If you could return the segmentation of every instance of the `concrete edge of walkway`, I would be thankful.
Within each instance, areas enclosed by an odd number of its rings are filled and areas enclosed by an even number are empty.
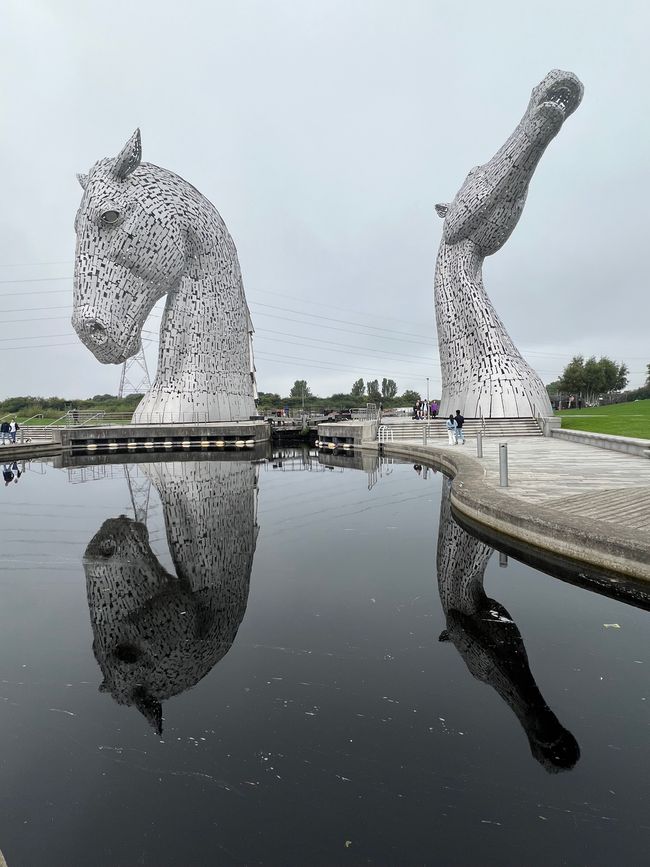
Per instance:
[[[29,460],[44,457],[62,454],[65,449],[59,443],[19,443],[12,445],[0,446],[0,463],[9,463],[19,460]]]
[[[574,561],[586,563],[623,576],[650,581],[650,539],[642,538],[640,532],[608,522],[583,518],[540,504],[529,503],[487,481],[484,467],[478,458],[438,447],[403,443],[382,444],[382,454],[433,464],[452,477],[451,501],[455,509],[477,523],[542,550],[546,550]],[[362,448],[379,452],[379,443],[364,443]]]

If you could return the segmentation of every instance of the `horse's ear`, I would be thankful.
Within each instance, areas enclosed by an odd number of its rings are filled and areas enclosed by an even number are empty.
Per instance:
[[[136,129],[115,160],[113,169],[113,173],[118,179],[123,180],[127,178],[140,164],[142,155],[141,144],[140,130]]]
[[[448,204],[435,204],[435,210],[439,217],[444,218],[448,212],[449,206]]]
[[[88,175],[86,174],[77,173],[76,176],[79,183],[83,190],[85,190],[87,186],[88,182]]]

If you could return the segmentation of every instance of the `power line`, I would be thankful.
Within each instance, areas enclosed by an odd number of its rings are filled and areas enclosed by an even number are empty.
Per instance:
[[[421,363],[434,363],[434,359],[427,359],[420,356],[361,346],[354,344],[348,344],[311,337],[307,338],[302,335],[261,328],[256,330],[256,335],[269,334],[293,338],[301,342],[289,341],[282,341],[291,345],[311,347],[315,343],[323,344],[327,347],[338,347],[331,351],[340,352],[339,346],[347,350],[347,354],[364,356],[369,353],[386,355],[392,358],[403,358],[408,360],[412,359]],[[153,341],[158,339],[156,333],[144,328],[142,334],[153,335]],[[270,341],[274,338],[257,336],[256,343],[261,340]],[[358,353],[354,350],[365,350]]]
[[[67,261],[49,262],[16,263],[4,264],[0,264],[0,268],[23,267],[39,267],[52,266],[65,265],[69,266],[74,264],[74,260],[65,260]]]
[[[73,342],[57,344],[44,344],[28,346],[6,347],[0,347],[0,351],[15,351],[23,349],[49,348],[52,347],[60,347],[76,345],[76,346],[80,345],[79,341],[75,341]]]
[[[55,277],[33,278],[6,279],[0,280],[0,284],[7,284],[45,282],[50,282],[64,280],[70,281],[72,277],[67,276],[65,277]]]
[[[68,332],[61,334],[53,334],[28,336],[10,337],[4,337],[0,338],[0,341],[9,341],[22,340],[45,339],[74,336],[74,333]]]
[[[50,290],[43,290],[31,291],[29,294],[30,297],[34,295],[47,294],[56,294],[67,293],[71,290],[68,288],[62,288],[64,289]],[[10,292],[6,293],[2,292],[4,293],[0,293],[0,297],[25,296],[25,292]]]
[[[296,311],[289,308],[257,302],[256,306],[288,312],[292,312],[298,315],[306,316],[333,322],[337,322],[382,331],[389,331],[390,333],[399,334],[408,338],[417,337],[428,337],[428,335],[416,333],[409,333],[397,331],[394,329],[388,329],[384,327],[374,326],[362,323],[314,314],[302,311]]]
[[[298,361],[303,362],[311,362],[313,359],[307,359],[297,356],[286,356],[276,353],[263,352],[255,354],[261,358],[265,358],[269,356],[276,357],[283,360],[293,362]],[[402,371],[398,373],[391,371],[391,375],[403,377],[414,376],[420,376],[425,379],[428,374],[409,371]],[[333,362],[322,361],[319,363],[346,370],[350,370],[350,366],[343,364],[339,365]],[[376,368],[365,368],[368,372],[375,373]],[[361,370],[364,369],[355,367],[355,369]]]
[[[38,307],[18,308],[6,310],[0,310],[0,313],[5,314],[5,313],[24,312],[30,312],[31,310],[38,311],[50,310],[65,309],[71,309],[70,303],[65,305],[61,305],[49,307]]]

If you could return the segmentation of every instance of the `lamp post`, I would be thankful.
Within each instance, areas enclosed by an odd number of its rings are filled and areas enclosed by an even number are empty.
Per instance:
[[[429,377],[426,377],[427,387],[427,401],[426,416],[427,420],[429,419],[430,411],[429,390]]]

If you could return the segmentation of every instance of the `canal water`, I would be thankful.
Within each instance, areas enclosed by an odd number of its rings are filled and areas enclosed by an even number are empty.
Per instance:
[[[541,562],[536,569],[492,548],[456,524],[449,505],[449,483],[442,474],[415,465],[295,451],[265,459],[242,453],[125,463],[92,463],[79,457],[71,467],[8,464],[0,500],[0,847],[10,867],[86,867],[208,865],[633,865],[646,863],[650,834],[648,592]]]

